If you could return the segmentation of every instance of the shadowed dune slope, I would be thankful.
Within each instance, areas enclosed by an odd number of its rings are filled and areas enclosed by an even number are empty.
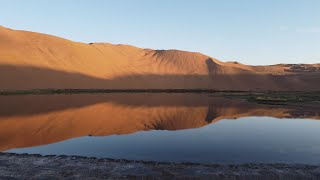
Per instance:
[[[168,89],[172,88],[179,89],[194,89],[239,90],[298,90],[311,91],[320,90],[320,64],[308,65],[287,65],[283,64],[268,66],[249,66],[234,62],[223,62],[208,56],[199,53],[174,50],[159,50],[143,49],[127,45],[116,45],[105,43],[92,43],[88,44],[75,42],[45,34],[23,31],[12,30],[0,26],[0,70],[3,75],[0,78],[0,90],[17,89],[73,88],[91,88],[114,89],[118,88],[125,89],[162,89]]]

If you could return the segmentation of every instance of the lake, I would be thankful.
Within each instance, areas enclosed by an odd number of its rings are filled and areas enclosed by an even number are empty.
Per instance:
[[[203,94],[133,93],[111,93],[108,94],[41,95],[0,96],[0,150],[4,152],[25,153],[49,155],[74,155],[120,159],[174,162],[225,163],[239,163],[258,162],[272,163],[276,162],[297,163],[320,163],[320,112],[317,108],[289,106],[276,106],[257,104],[238,99],[232,99],[210,94]]]

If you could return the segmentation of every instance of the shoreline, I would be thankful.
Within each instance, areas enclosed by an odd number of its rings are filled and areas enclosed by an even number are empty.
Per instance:
[[[219,96],[227,98],[234,99],[242,100],[253,103],[260,104],[282,106],[310,107],[320,107],[320,91],[232,91],[228,91],[209,89],[28,89],[26,90],[0,90],[0,96],[13,96],[36,95],[65,95],[88,94],[135,94],[146,93],[155,94],[159,93],[174,94],[207,94],[210,96]]]
[[[210,89],[24,89],[26,90],[23,89],[19,90],[0,90],[0,95],[40,95],[61,94],[94,94],[115,93],[222,93],[220,92],[229,93],[240,93],[251,92],[249,91],[226,91]]]
[[[37,179],[48,178],[59,179],[63,178],[74,179],[86,179],[90,178],[101,179],[137,178],[142,179],[169,179],[173,178],[222,179],[266,179],[270,180],[277,179],[320,179],[320,164],[316,165],[301,164],[271,163],[257,163],[235,164],[212,164],[190,163],[170,163],[164,162],[120,160],[105,158],[100,158],[76,156],[68,156],[62,155],[58,156],[52,155],[25,154],[5,153],[0,153],[0,179],[28,179],[33,178]]]
[[[40,94],[38,95],[45,94],[43,95],[52,94],[83,94],[98,93],[96,94],[102,93],[100,94],[107,93],[218,93],[227,94],[229,93],[234,94],[232,93],[239,94],[237,93],[244,94],[274,94],[278,93],[282,94],[286,93],[293,94],[299,93],[297,94],[305,93],[316,94],[320,94],[320,91],[284,91],[262,90],[249,90],[245,91],[241,90],[226,90],[204,89],[25,89],[13,90],[7,89],[9,90],[0,90],[0,95],[26,95],[30,94],[35,95]]]

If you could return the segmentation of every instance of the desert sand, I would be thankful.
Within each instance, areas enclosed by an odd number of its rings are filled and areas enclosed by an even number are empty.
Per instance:
[[[126,45],[117,45],[105,43],[92,43],[88,44],[76,42],[45,34],[10,29],[0,26],[0,90],[35,89],[46,89],[50,88],[57,89],[151,89],[203,89],[226,90],[257,90],[316,91],[320,90],[320,64],[281,64],[269,66],[250,66],[235,62],[222,62],[214,58],[199,53],[176,50],[160,50],[144,49]]]

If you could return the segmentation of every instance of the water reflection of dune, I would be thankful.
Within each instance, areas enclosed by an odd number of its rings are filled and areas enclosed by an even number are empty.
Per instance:
[[[22,147],[29,147],[47,144],[83,136],[105,136],[119,134],[126,134],[146,130],[174,130],[194,128],[198,128],[222,119],[233,119],[250,116],[268,116],[282,118],[282,117],[293,118],[298,117],[320,119],[320,113],[317,111],[308,111],[291,107],[278,107],[261,105],[219,97],[210,97],[206,94],[166,94],[115,94],[81,95],[69,95],[21,96],[0,96],[0,150],[5,150]]]

